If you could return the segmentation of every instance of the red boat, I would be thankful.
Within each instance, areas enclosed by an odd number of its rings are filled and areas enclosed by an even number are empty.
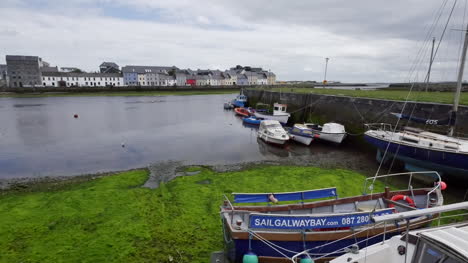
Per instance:
[[[249,117],[250,115],[247,109],[243,108],[235,108],[234,110],[237,116],[238,115],[245,117]]]

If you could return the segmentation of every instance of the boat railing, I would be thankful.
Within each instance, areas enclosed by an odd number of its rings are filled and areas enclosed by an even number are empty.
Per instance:
[[[368,130],[376,130],[389,131],[393,131],[394,129],[394,128],[391,124],[387,123],[369,123],[364,125],[367,131]]]
[[[413,189],[412,184],[414,175],[421,175],[430,176],[432,175],[437,180],[434,186],[426,195],[426,208],[429,207],[430,195],[435,192],[435,191],[441,187],[441,181],[442,183],[441,177],[439,173],[435,171],[418,171],[416,172],[409,172],[389,174],[375,176],[366,178],[364,183],[363,194],[366,195],[367,193],[367,189],[371,190],[372,191],[373,189],[375,180],[378,179],[392,177],[403,176],[407,176],[409,177],[407,190],[411,191],[411,192],[413,196]],[[372,182],[368,188],[369,181],[373,181]]]

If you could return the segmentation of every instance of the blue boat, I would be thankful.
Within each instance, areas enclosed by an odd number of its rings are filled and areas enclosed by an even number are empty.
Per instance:
[[[232,104],[236,107],[245,107],[247,102],[247,96],[244,95],[242,91],[241,94],[237,95],[235,99],[232,102]]]
[[[405,163],[406,169],[411,171],[430,170],[438,171],[443,174],[447,174],[466,178],[468,171],[468,145],[466,141],[459,139],[425,131],[413,128],[407,128],[402,131],[395,132],[389,128],[385,129],[382,125],[382,128],[374,128],[366,132],[364,136],[366,141],[377,148],[377,159],[380,163],[384,157],[385,161],[394,157],[399,160]],[[388,153],[384,156],[385,151]]]
[[[243,118],[243,122],[244,124],[255,125],[260,125],[260,123],[263,119],[262,118],[258,118],[254,116],[250,116],[250,117]]]
[[[407,221],[397,221],[393,224],[381,225],[374,225],[370,219],[374,216],[389,214],[443,205],[443,197],[441,192],[442,184],[439,175],[433,171],[433,176],[437,178],[436,183],[426,188],[413,189],[411,185],[411,178],[416,173],[410,173],[383,175],[365,179],[364,189],[368,189],[369,184],[373,184],[372,180],[395,176],[408,176],[409,182],[406,189],[395,189],[391,191],[387,187],[384,192],[368,194],[364,193],[358,196],[339,198],[336,187],[295,192],[277,193],[233,193],[233,200],[226,199],[221,209],[226,255],[231,262],[242,262],[244,257],[257,257],[258,262],[281,262],[277,260],[289,260],[295,255],[306,252],[314,260],[329,260],[344,253],[344,249],[356,244],[360,248],[377,243],[405,231]],[[427,226],[437,215],[424,216],[410,219],[408,227],[414,229]],[[396,202],[402,200],[407,201],[406,205]],[[422,176],[428,172],[421,172]]]

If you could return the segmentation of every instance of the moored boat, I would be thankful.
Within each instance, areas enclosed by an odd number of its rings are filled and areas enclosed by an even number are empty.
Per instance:
[[[223,106],[225,110],[226,109],[229,110],[229,109],[233,109],[234,107],[231,102],[225,102]]]
[[[299,124],[295,124],[295,127],[297,127],[304,130],[309,130],[313,133],[318,134],[318,139],[323,140],[339,144],[344,140],[347,134],[345,130],[345,128],[342,124],[330,122],[331,123],[326,123],[322,126],[317,124],[309,123]]]
[[[249,116],[251,117],[247,117],[243,118],[243,123],[251,125],[260,125],[260,124],[263,119],[255,117],[256,116]]]
[[[307,251],[310,256],[323,258],[329,260],[344,253],[343,249],[363,240],[367,240],[364,244],[371,245],[389,238],[402,232],[407,228],[414,229],[427,226],[438,214],[419,216],[403,221],[395,220],[393,224],[383,225],[373,225],[371,221],[372,216],[384,215],[439,206],[443,204],[440,176],[434,172],[438,179],[434,187],[414,189],[411,185],[411,179],[407,189],[391,191],[387,186],[385,192],[359,195],[351,197],[339,198],[336,188],[330,188],[296,192],[280,193],[233,193],[234,198],[233,202],[227,199],[221,209],[221,216],[223,224],[226,254],[232,262],[241,262],[245,254],[254,255],[262,262],[292,262],[291,258],[302,251]],[[414,173],[404,173],[378,176],[377,178],[406,175],[412,178]],[[364,190],[368,188],[367,182],[375,178],[366,178]],[[406,200],[406,205],[397,201]],[[323,199],[319,201],[310,201],[314,199]],[[287,204],[277,204],[283,201]],[[262,203],[258,205],[244,205]]]
[[[287,128],[289,136],[293,140],[306,145],[310,145],[313,140],[317,138],[319,138],[319,134],[306,127],[305,125],[300,124],[296,124],[292,127]]]
[[[259,118],[262,118],[266,120],[275,120],[280,122],[284,124],[286,124],[290,116],[290,115],[287,111],[287,105],[285,104],[274,103],[273,113],[271,114],[264,112],[255,111],[254,115]]]
[[[245,107],[247,102],[247,96],[244,95],[242,90],[241,93],[238,95],[236,97],[232,102],[232,104],[236,107]]]
[[[248,111],[244,108],[240,107],[236,108],[234,110],[236,114],[237,115],[245,117],[249,117],[250,115]]]
[[[346,263],[350,262],[357,263],[403,263],[438,262],[457,263],[468,262],[468,221],[447,225],[427,228],[410,231],[400,235],[396,235],[387,241],[367,247],[359,251],[359,247],[356,246],[353,250],[331,261],[331,263]],[[463,202],[437,207],[430,210],[436,210],[443,212],[468,209],[468,202]],[[395,217],[404,218],[413,217],[413,212],[408,212],[397,215],[389,215],[384,223],[391,224]],[[374,220],[379,220],[379,217],[375,217]]]
[[[274,120],[264,120],[262,121],[261,121],[259,129],[257,135],[258,137],[268,143],[271,143],[281,145],[285,144],[285,142],[289,140],[289,137],[286,132],[278,121]]]

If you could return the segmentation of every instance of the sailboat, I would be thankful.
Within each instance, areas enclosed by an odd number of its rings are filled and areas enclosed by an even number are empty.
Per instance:
[[[463,138],[458,138],[453,136],[459,104],[460,95],[462,88],[462,81],[468,44],[468,29],[465,34],[465,38],[458,73],[458,77],[453,106],[451,113],[447,119],[439,120],[434,120],[415,117],[408,115],[394,113],[398,118],[431,125],[449,125],[449,130],[448,135],[444,135],[410,127],[407,127],[400,131],[398,131],[389,124],[366,124],[369,130],[365,132],[364,136],[367,141],[378,149],[377,155],[377,159],[389,158],[393,157],[404,162],[407,170],[436,170],[443,174],[465,176],[468,171],[468,140]]]

